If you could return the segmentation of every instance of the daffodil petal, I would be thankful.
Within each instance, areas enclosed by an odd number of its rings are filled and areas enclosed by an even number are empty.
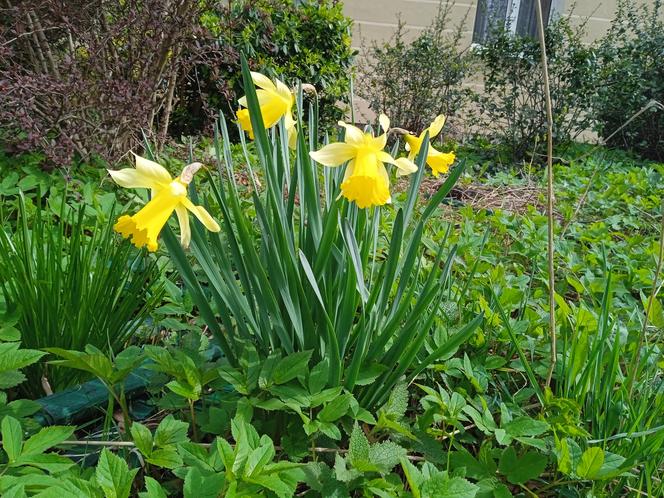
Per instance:
[[[416,172],[418,168],[416,164],[410,160],[406,158],[397,158],[394,163],[397,168],[397,176],[402,176],[409,175]]]
[[[157,181],[167,184],[172,181],[171,175],[169,173],[164,167],[157,163],[142,157],[135,154],[134,153],[137,170],[146,175],[152,177]]]
[[[381,127],[386,134],[389,129],[390,125],[390,121],[388,117],[383,113],[381,113],[379,117],[379,122]]]
[[[310,157],[315,161],[325,166],[331,167],[340,165],[354,157],[357,152],[357,148],[353,145],[346,143],[333,143],[325,146],[319,150],[310,152]]]
[[[446,121],[446,117],[442,114],[437,116],[429,127],[430,139],[438,135],[442,129]]]
[[[119,185],[126,188],[149,188],[157,191],[166,187],[172,180],[169,173],[162,167],[158,164],[136,155],[137,168],[127,168],[120,170],[108,170],[113,180]]]
[[[417,167],[410,159],[402,158],[394,159],[388,152],[380,151],[377,156],[380,162],[396,165],[397,169],[397,176],[402,176],[406,175],[411,174],[417,171]]]
[[[273,92],[276,92],[276,87],[274,83],[266,76],[261,73],[257,72],[251,72],[252,80],[256,86],[265,90]]]
[[[182,248],[188,248],[191,240],[191,232],[189,220],[189,215],[187,209],[182,205],[178,205],[175,209],[180,229],[180,240]]]
[[[290,105],[292,102],[293,97],[291,91],[288,86],[287,86],[282,82],[276,78],[276,93],[286,102]]]
[[[218,224],[211,216],[204,207],[195,205],[187,198],[185,198],[181,201],[185,208],[192,212],[201,223],[209,230],[213,232],[220,232],[220,227]]]
[[[338,125],[345,128],[345,143],[353,145],[359,145],[363,144],[364,140],[364,133],[358,128],[352,125],[346,123],[342,121],[338,121]]]

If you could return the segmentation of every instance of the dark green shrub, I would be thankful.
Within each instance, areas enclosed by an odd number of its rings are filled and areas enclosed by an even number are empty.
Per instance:
[[[532,37],[512,35],[508,26],[500,25],[493,28],[486,43],[477,49],[480,70],[484,85],[484,91],[475,95],[479,127],[482,133],[501,145],[509,160],[519,160],[534,152],[539,152],[546,144],[546,112],[539,41]],[[568,18],[556,18],[551,21],[545,31],[545,35],[554,118],[554,141],[558,144],[569,142],[590,126],[591,120],[589,110],[596,83],[597,71],[593,50],[583,42],[585,26],[573,27]]]
[[[351,20],[344,16],[341,4],[333,0],[307,0],[299,3],[288,0],[241,0],[230,2],[217,2],[209,6],[201,18],[201,23],[211,37],[200,44],[209,44],[208,59],[194,66],[187,78],[182,80],[178,89],[179,100],[171,128],[173,134],[193,134],[206,126],[216,111],[220,110],[234,122],[234,112],[238,109],[237,98],[243,95],[239,53],[244,52],[252,69],[280,79],[292,87],[299,81],[315,85],[319,95],[323,122],[329,124],[342,117],[344,111],[334,105],[338,101],[348,101],[353,54],[349,32]]]
[[[625,0],[619,0],[616,17],[605,37],[599,42],[598,55],[602,65],[602,84],[599,88],[595,105],[598,133],[606,139],[617,130],[633,115],[642,109],[652,100],[664,103],[664,11],[661,0],[656,0],[651,7],[634,4]],[[664,112],[654,106],[608,140],[610,145],[633,150],[650,159],[664,161]]]
[[[369,48],[359,72],[358,94],[367,99],[371,107],[376,113],[385,112],[396,125],[414,132],[419,132],[428,126],[437,115],[455,116],[467,101],[471,90],[461,87],[462,80],[469,74],[470,64],[468,54],[458,48],[463,35],[462,22],[449,33],[449,14],[453,3],[441,3],[437,15],[432,24],[410,43],[405,40],[404,22],[399,21],[397,29],[391,40],[382,44],[375,43]]]

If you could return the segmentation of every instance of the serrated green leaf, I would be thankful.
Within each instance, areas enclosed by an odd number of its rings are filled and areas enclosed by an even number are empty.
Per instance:
[[[357,466],[356,464],[364,463],[369,461],[369,442],[364,433],[356,422],[353,427],[350,438],[349,444],[348,459],[353,466]]]
[[[157,428],[154,435],[154,446],[161,448],[166,446],[188,441],[187,433],[188,433],[189,424],[185,422],[177,420],[171,415],[169,415],[163,419]]]
[[[308,368],[308,362],[313,351],[303,351],[299,352],[293,353],[280,360],[275,367],[272,373],[272,381],[277,385],[285,383],[306,372]]]
[[[334,422],[348,413],[352,397],[353,394],[347,393],[340,396],[338,396],[324,406],[322,410],[317,414],[317,419],[323,422]]]
[[[19,384],[23,383],[26,379],[25,375],[21,372],[17,370],[10,370],[6,371],[0,372],[0,389],[9,389],[19,385]]]
[[[406,450],[397,444],[391,441],[383,442],[371,445],[369,449],[369,461],[383,473],[385,474],[389,472],[397,465],[398,465],[401,459],[406,457],[407,453]]]
[[[182,466],[183,462],[181,456],[179,455],[175,446],[167,446],[155,450],[148,456],[146,456],[146,460],[150,463],[159,467],[170,469],[174,469]]]
[[[2,493],[2,498],[27,498],[27,495],[25,491],[25,484],[16,484]]]
[[[124,460],[110,452],[107,448],[103,448],[97,467],[95,475],[98,483],[102,489],[106,498],[128,498],[131,491],[132,484],[138,469],[129,470],[127,463]]]
[[[187,473],[184,480],[184,498],[216,498],[220,496],[224,486],[225,480],[224,474],[220,473],[205,474],[195,467],[191,467]]]
[[[30,365],[36,362],[46,354],[40,351],[28,349],[19,349],[20,344],[15,342],[10,343],[0,343],[0,372],[20,369]]]
[[[11,416],[5,416],[0,424],[3,448],[7,454],[10,462],[16,461],[22,452],[23,432],[20,422]]]
[[[153,439],[150,429],[143,425],[137,422],[134,422],[131,427],[130,432],[134,443],[138,449],[143,455],[148,456],[152,453]]]
[[[455,477],[449,478],[441,474],[434,475],[421,485],[421,498],[474,498],[479,490],[479,487],[460,477]]]
[[[22,455],[37,455],[71,437],[75,428],[67,426],[50,426],[41,429],[38,433],[29,438],[24,444],[23,448]]]
[[[65,457],[52,453],[47,454],[43,454],[21,455],[16,462],[19,465],[23,465],[38,468],[53,474],[63,472],[76,464],[73,461]]]
[[[143,479],[145,480],[146,490],[145,492],[140,492],[139,495],[140,498],[167,498],[167,496],[160,484],[152,477],[147,476]]]
[[[379,410],[391,418],[396,419],[402,418],[405,414],[407,409],[409,396],[408,395],[407,385],[403,382],[396,385],[392,391],[385,405]]]

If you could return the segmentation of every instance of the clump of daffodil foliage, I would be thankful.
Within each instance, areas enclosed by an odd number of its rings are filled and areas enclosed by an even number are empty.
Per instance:
[[[239,376],[246,370],[248,354],[262,362],[295,354],[309,367],[323,369],[323,386],[345,388],[365,408],[380,406],[399,381],[412,379],[434,361],[452,351],[468,338],[482,318],[478,316],[466,323],[442,322],[444,295],[455,252],[444,238],[432,253],[424,248],[425,223],[457,180],[462,168],[456,166],[426,205],[417,204],[419,185],[429,166],[435,175],[447,172],[455,157],[430,148],[429,138],[440,133],[445,121],[441,115],[419,136],[391,126],[386,115],[379,116],[381,135],[340,121],[345,139],[320,146],[314,106],[309,108],[308,130],[303,127],[302,93],[258,73],[251,73],[245,65],[243,75],[247,94],[239,100],[238,123],[254,142],[258,163],[243,165],[251,177],[261,176],[265,185],[255,183],[250,212],[239,200],[226,122],[221,117],[215,134],[216,172],[209,172],[213,195],[210,202],[218,205],[223,220],[217,225],[204,208],[187,197],[187,187],[198,164],[192,164],[175,181],[156,163],[137,157],[137,169],[111,173],[116,182],[126,187],[152,188],[154,198],[134,216],[122,216],[114,228],[137,245],[157,249],[157,235],[175,209],[181,224],[181,244],[167,228],[161,234],[201,314],[223,350],[228,367]],[[385,150],[389,132],[405,136],[409,157]],[[405,199],[396,201],[390,191],[391,176],[411,178]],[[191,211],[202,224],[189,229],[187,210]],[[195,266],[184,251],[190,240]],[[435,331],[436,347],[425,349]]]

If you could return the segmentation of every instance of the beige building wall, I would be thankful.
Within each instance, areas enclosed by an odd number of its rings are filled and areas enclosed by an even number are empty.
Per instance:
[[[414,38],[431,23],[436,14],[440,0],[344,0],[344,13],[354,20],[353,35],[353,46],[358,49],[374,41],[380,42],[389,40],[393,33],[399,17],[405,23],[408,37]],[[608,27],[615,13],[617,0],[553,0],[553,9],[565,15],[570,14],[574,23],[587,22],[587,39],[591,41],[602,35]],[[454,2],[443,0],[443,2],[452,4],[450,18],[453,26],[463,22],[464,37],[462,41],[466,46],[471,43],[478,0],[462,0]],[[653,4],[655,0],[641,0],[641,3]]]
[[[415,38],[427,27],[431,24],[439,9],[440,0],[344,0],[344,13],[354,20],[352,38],[353,47],[359,51],[361,60],[363,51],[374,43],[387,42],[393,35],[399,19],[405,24],[405,37],[407,41]],[[618,0],[552,0],[552,11],[560,15],[569,15],[573,24],[586,23],[586,38],[589,43],[601,36],[605,33],[614,17]],[[449,23],[450,32],[457,26],[461,25],[463,35],[460,48],[466,48],[472,43],[474,26],[477,10],[478,0],[441,0],[444,4],[450,4]],[[354,110],[356,119],[361,122],[375,121],[375,115],[361,95],[356,95],[354,102]],[[482,86],[480,81],[470,80],[464,83],[479,90]],[[639,3],[653,5],[655,0],[632,0]],[[520,0],[510,0],[511,6]]]

